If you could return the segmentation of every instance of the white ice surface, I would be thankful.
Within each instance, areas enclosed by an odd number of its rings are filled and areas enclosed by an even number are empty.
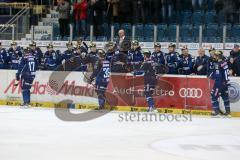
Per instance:
[[[58,119],[54,113],[54,109],[30,108],[32,109],[22,109],[4,106],[0,108],[0,160],[86,160],[213,160],[240,160],[240,119],[236,118],[226,119],[218,119],[203,117],[193,117],[191,122],[119,122],[119,112],[113,112],[94,120],[85,122],[65,122]]]

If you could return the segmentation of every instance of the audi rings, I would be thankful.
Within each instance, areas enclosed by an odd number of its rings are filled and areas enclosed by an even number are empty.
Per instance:
[[[203,91],[199,88],[181,88],[179,91],[179,96],[182,98],[198,98],[198,99],[202,97],[203,93]]]

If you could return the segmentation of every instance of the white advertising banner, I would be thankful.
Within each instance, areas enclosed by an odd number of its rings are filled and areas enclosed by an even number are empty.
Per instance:
[[[85,73],[79,72],[60,72],[38,71],[31,90],[32,95],[31,100],[36,103],[45,102],[56,104],[68,100],[70,100],[77,104],[90,105],[97,105],[98,103],[96,94],[93,86],[86,83]],[[210,94],[211,88],[208,87],[210,82],[205,76],[190,76],[166,75],[158,78],[160,86],[156,87],[162,90],[162,86],[166,91],[168,85],[171,92],[175,93],[173,95],[163,94],[159,97],[154,97],[157,107],[162,108],[170,108],[174,106],[179,109],[187,109],[185,105],[192,106],[192,109],[211,110],[211,103]],[[1,77],[0,88],[0,100],[7,101],[21,100],[21,90],[20,85],[16,86],[17,81],[15,79],[15,75],[16,71],[6,70],[0,70]],[[119,102],[118,106],[129,106],[128,101],[131,102],[131,98],[132,94],[128,95],[128,94],[119,93],[119,95],[116,95],[115,90],[116,86],[119,90],[126,90],[131,89],[130,82],[132,78],[128,76],[117,74],[111,76],[111,82],[108,87],[108,92],[115,95]],[[236,77],[231,77],[231,84],[229,91],[232,112],[240,112],[240,78]],[[180,93],[184,86],[186,87],[186,77],[188,80],[187,88],[192,89],[196,88],[196,94],[201,93],[200,95],[187,98],[187,102],[184,96],[182,97]],[[136,106],[145,106],[146,104],[144,95],[143,97],[136,94]],[[135,82],[144,82],[140,77],[136,77]],[[138,86],[141,88],[143,84]]]
[[[96,98],[91,98],[95,96],[94,88],[85,83],[83,77],[84,79],[83,73],[79,72],[71,72],[64,80],[60,81],[61,77],[68,72],[58,72],[54,72],[52,80],[49,80],[53,72],[45,71],[38,71],[31,90],[32,95],[31,100],[35,102],[47,102],[58,103],[65,100],[71,100],[75,103],[93,104],[97,104]],[[5,70],[1,70],[0,73],[2,75],[6,75],[1,79],[0,86],[0,100],[21,100],[21,89],[20,85],[16,86],[17,81],[15,79],[15,75],[16,71]]]

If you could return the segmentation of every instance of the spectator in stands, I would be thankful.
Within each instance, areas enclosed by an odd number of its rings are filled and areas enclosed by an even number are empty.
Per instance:
[[[210,10],[214,10],[215,8],[215,2],[218,0],[207,0],[207,9]]]
[[[205,56],[205,52],[204,48],[200,48],[198,51],[198,55],[195,61],[194,66],[194,73],[198,75],[207,75],[207,69],[209,58],[206,54]]]
[[[87,11],[87,0],[79,0],[81,1],[76,1],[76,3],[74,5],[74,16],[76,24],[75,27],[75,32],[77,36],[86,36],[86,27]]]
[[[106,11],[105,0],[89,0],[88,3],[89,14],[89,18],[90,24],[93,24],[94,28],[94,35],[96,36],[100,36],[102,31],[101,26],[103,24],[104,12]]]
[[[58,2],[57,10],[59,13],[59,18],[60,32],[62,40],[65,36],[67,36],[69,32],[68,31],[69,20],[70,16],[69,18],[70,12],[70,6],[68,2],[64,0],[60,0],[56,1]]]
[[[114,23],[118,22],[118,5],[120,0],[107,0],[107,11],[106,13],[108,21],[108,24]]]
[[[161,11],[160,13],[159,8],[161,8],[161,1],[157,0],[151,0],[153,1],[152,4],[152,9],[151,7],[152,13],[153,23],[159,23],[160,22],[160,18],[158,17],[161,17]]]
[[[225,21],[229,23],[234,23],[239,22],[239,17],[237,13],[237,11],[239,8],[239,6],[240,2],[236,0],[217,0],[215,5],[216,7],[217,13],[223,13],[225,16]]]
[[[132,19],[133,5],[133,0],[120,0],[119,3],[119,19],[120,23],[130,23]]]
[[[79,16],[81,24],[79,27],[80,27],[82,31],[80,35],[82,36],[86,36],[87,32],[86,33],[87,29],[87,23],[86,25],[87,19],[87,0],[81,0],[80,3],[80,9],[79,7],[80,11],[80,15]]]
[[[183,0],[174,0],[177,2],[175,4],[180,2],[181,4],[181,8],[180,6],[181,10],[188,10],[192,8],[192,0],[185,0],[183,4],[182,1]]]
[[[143,1],[144,0],[133,0],[133,11],[132,9],[133,18],[132,16],[133,23],[143,23],[144,21],[144,9],[146,9],[146,6],[144,6]],[[152,18],[148,17],[146,17],[150,19]]]
[[[183,7],[187,4],[181,2],[183,1],[180,0],[174,0],[174,6],[173,6],[175,14],[178,15],[180,15],[181,11],[185,9]],[[188,7],[187,9],[189,9]]]
[[[161,0],[162,4],[162,21],[164,22],[168,22],[170,21],[172,17],[173,7],[173,0]]]
[[[230,76],[231,75],[235,76],[237,73],[235,72],[239,72],[240,73],[238,70],[240,70],[237,68],[240,68],[239,64],[239,60],[237,60],[240,56],[240,52],[239,45],[235,44],[234,47],[230,52],[230,56],[228,58],[228,63],[230,72]],[[237,64],[239,65],[236,65]]]
[[[193,10],[204,10],[205,4],[206,6],[206,1],[204,0],[192,0],[192,6]]]
[[[120,49],[121,45],[123,42],[124,41],[129,41],[129,39],[130,38],[126,37],[125,32],[122,28],[121,30],[119,30],[118,34],[119,38],[117,39],[116,44],[117,48]]]

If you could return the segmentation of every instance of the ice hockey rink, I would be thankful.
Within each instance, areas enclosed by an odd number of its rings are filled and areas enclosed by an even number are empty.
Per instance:
[[[94,120],[83,122],[68,122],[58,119],[55,114],[54,109],[38,108],[22,109],[15,107],[0,106],[0,160],[71,160],[75,159],[88,160],[160,160],[210,160],[214,159],[219,160],[239,160],[240,154],[240,118],[219,118],[201,117],[193,116],[192,121],[182,122],[170,122],[166,121],[162,122],[138,122],[120,121],[119,114],[124,112],[112,112]],[[76,112],[85,112],[77,110]]]

